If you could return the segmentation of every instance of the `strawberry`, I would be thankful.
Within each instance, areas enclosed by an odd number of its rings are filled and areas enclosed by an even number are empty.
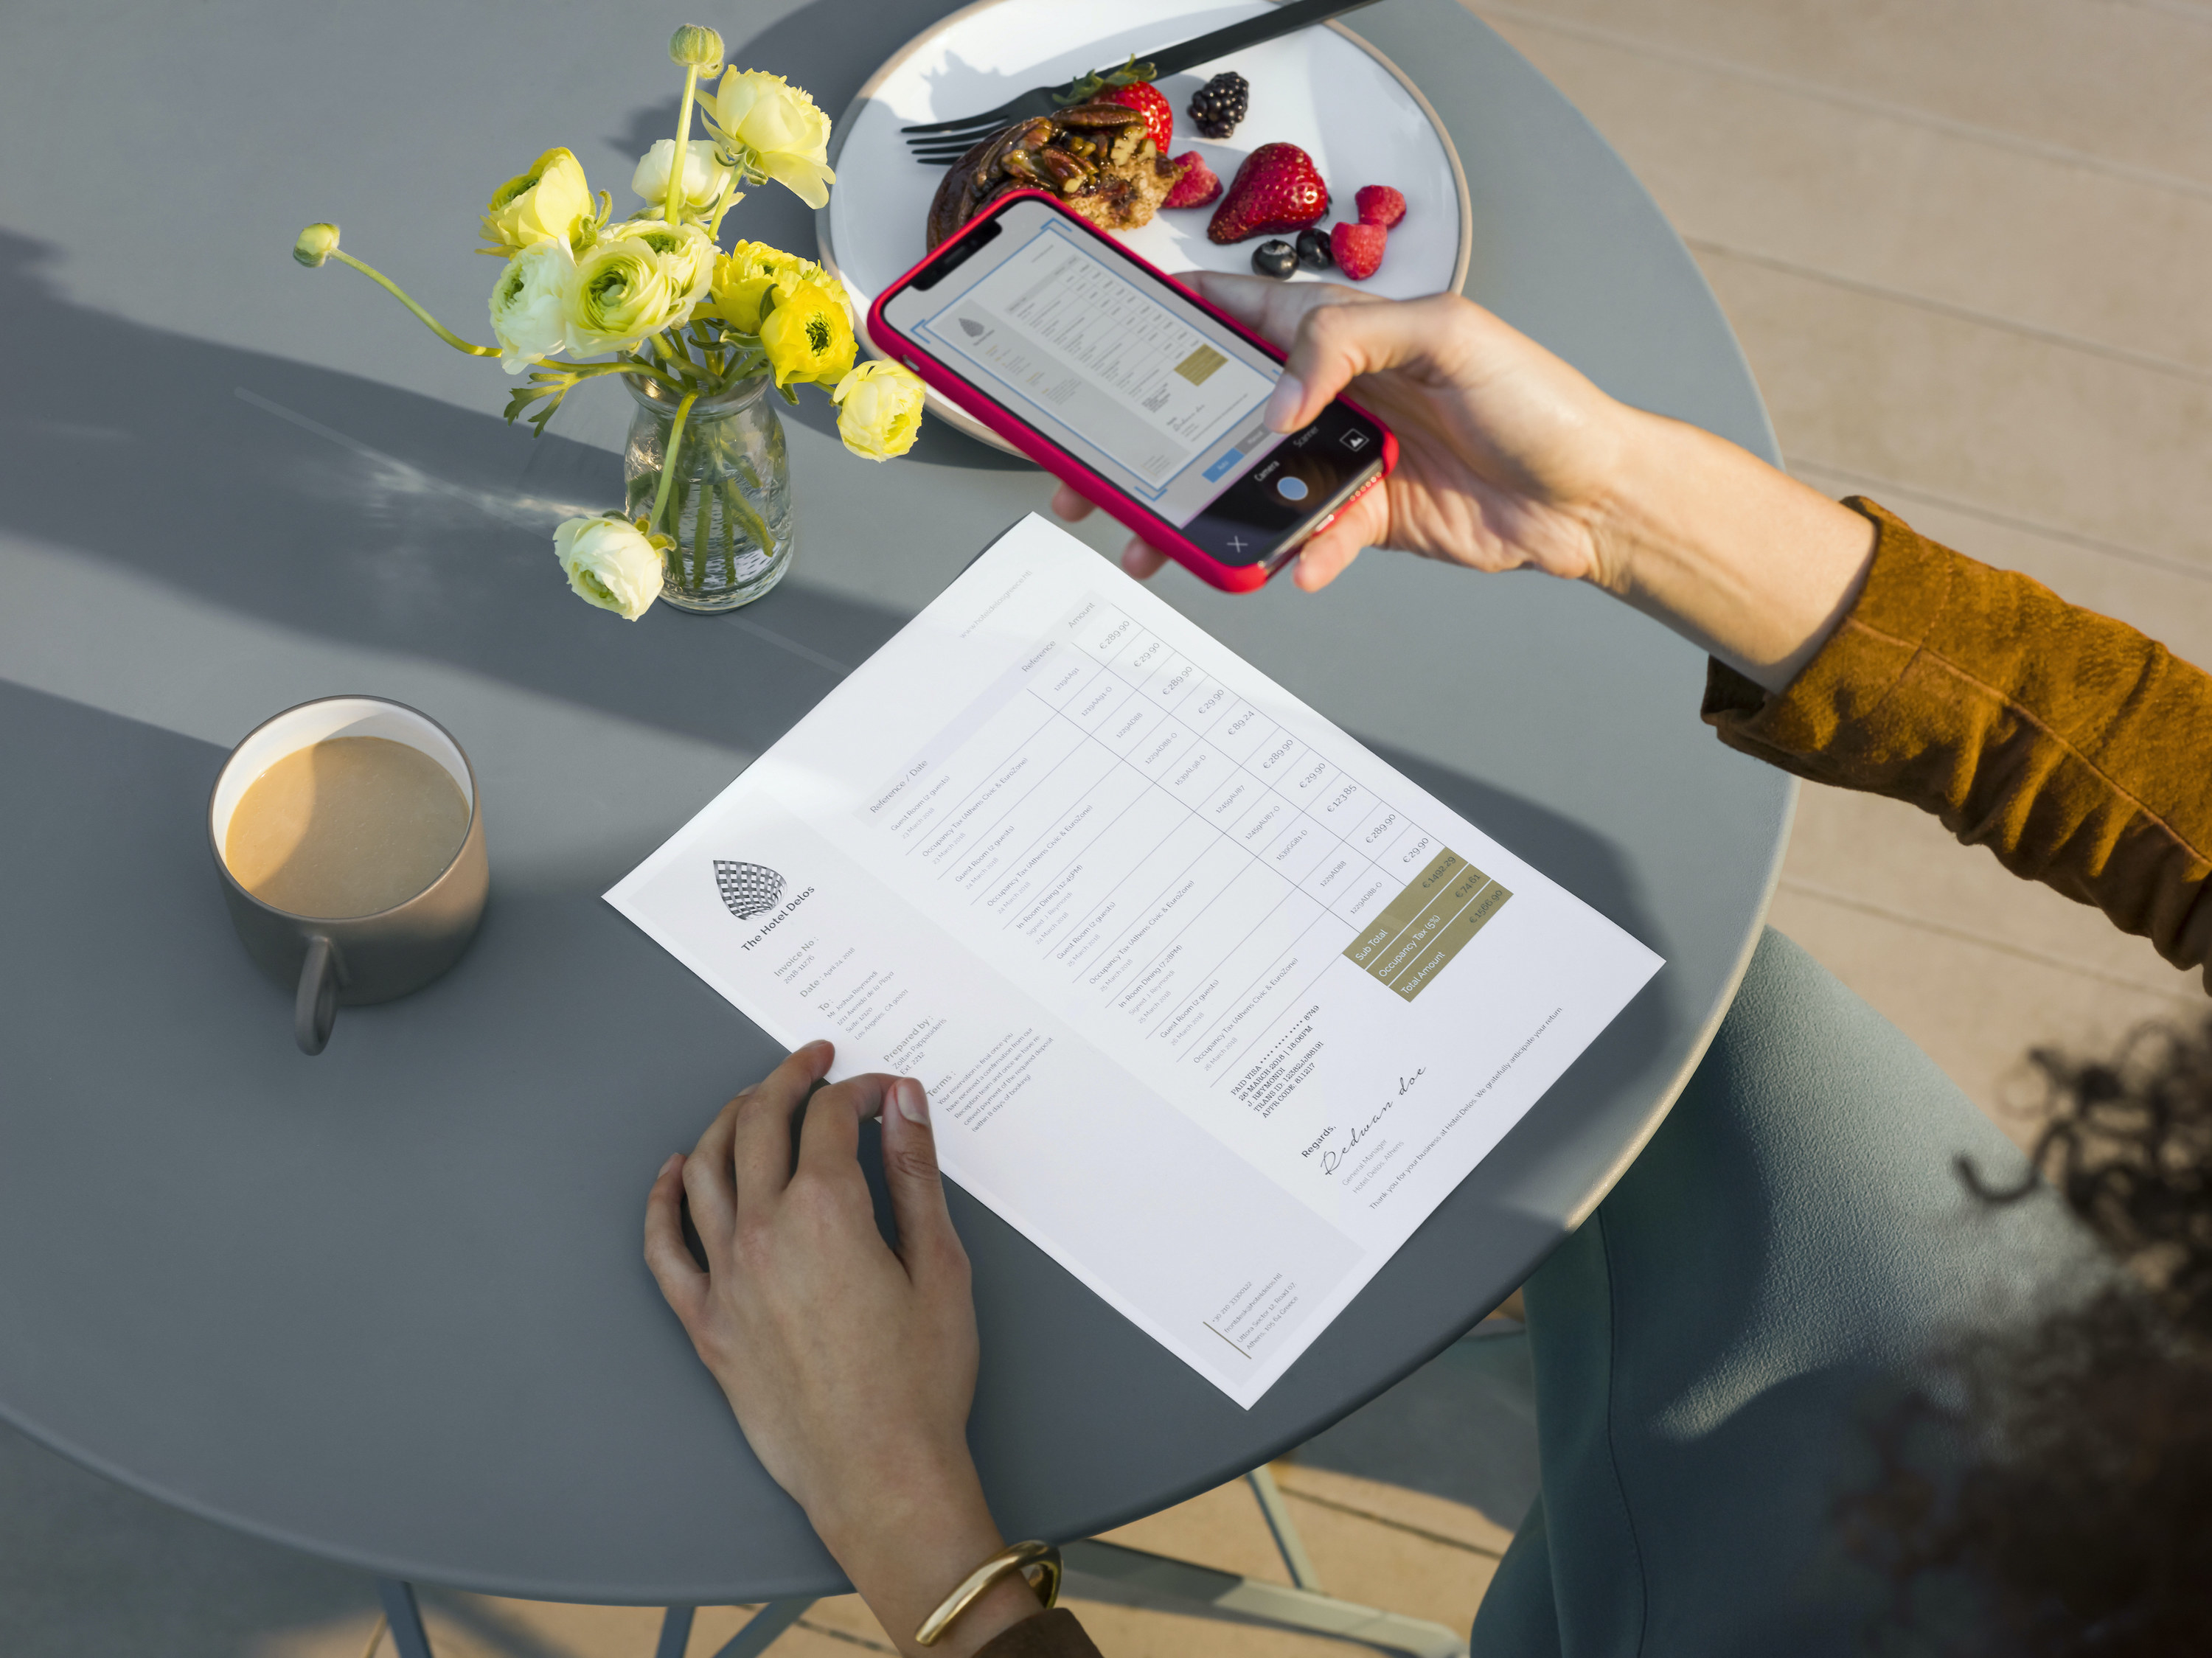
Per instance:
[[[1329,193],[1310,157],[1297,145],[1279,142],[1261,145],[1245,158],[1207,228],[1210,240],[1225,245],[1264,234],[1294,234],[1318,222],[1329,209]]]
[[[1374,275],[1382,261],[1388,238],[1387,228],[1378,223],[1338,223],[1331,228],[1331,252],[1340,273],[1353,281],[1364,281]]]
[[[1140,81],[1124,85],[1112,86],[1097,94],[1095,101],[1112,103],[1136,111],[1144,116],[1150,135],[1162,156],[1168,154],[1172,137],[1174,118],[1172,108],[1166,98],[1151,82]]]
[[[1221,194],[1221,181],[1199,153],[1194,150],[1174,159],[1175,163],[1183,168],[1182,175],[1161,204],[1164,208],[1191,208],[1209,204]]]
[[[1370,185],[1363,187],[1356,193],[1355,201],[1360,222],[1388,228],[1396,226],[1406,216],[1407,203],[1401,192],[1390,185]]]

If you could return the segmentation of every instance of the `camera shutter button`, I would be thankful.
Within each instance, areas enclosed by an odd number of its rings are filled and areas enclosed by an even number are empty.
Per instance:
[[[1296,477],[1286,474],[1279,479],[1275,486],[1279,494],[1287,500],[1293,501],[1304,501],[1310,492],[1305,482]]]

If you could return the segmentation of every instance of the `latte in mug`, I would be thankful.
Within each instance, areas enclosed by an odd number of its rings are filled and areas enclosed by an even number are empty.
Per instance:
[[[362,917],[393,908],[427,889],[450,865],[468,831],[470,806],[442,765],[414,746],[376,736],[342,736],[325,739],[278,758],[249,786],[230,816],[223,858],[234,878],[260,902],[292,914],[319,918]]]
[[[295,1038],[305,1054],[322,1053],[339,1007],[387,1002],[421,988],[449,969],[466,949],[484,910],[489,885],[482,809],[473,768],[451,734],[426,714],[386,698],[350,695],[322,697],[275,714],[242,738],[219,771],[208,801],[207,838],[233,924],[249,956],[270,977],[293,993]]]

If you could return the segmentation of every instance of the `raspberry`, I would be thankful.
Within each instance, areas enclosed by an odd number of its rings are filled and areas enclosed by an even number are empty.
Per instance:
[[[1379,224],[1340,222],[1331,228],[1331,250],[1337,265],[1344,276],[1354,281],[1364,281],[1374,275],[1382,264],[1387,243],[1388,228]]]
[[[1407,204],[1401,192],[1391,186],[1370,185],[1361,188],[1356,194],[1355,202],[1359,221],[1364,223],[1380,226],[1387,228],[1395,227],[1405,217]]]
[[[1161,204],[1165,209],[1189,208],[1206,205],[1221,194],[1222,182],[1196,150],[1172,159],[1184,170]]]

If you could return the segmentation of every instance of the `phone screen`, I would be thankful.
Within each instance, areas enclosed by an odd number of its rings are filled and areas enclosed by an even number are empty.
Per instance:
[[[1304,522],[1326,511],[1376,460],[1376,429],[1339,405],[1301,434],[1273,433],[1260,416],[1280,374],[1280,363],[1052,207],[1018,200],[964,239],[969,244],[891,298],[885,319],[981,392],[1227,563],[1255,562]]]

